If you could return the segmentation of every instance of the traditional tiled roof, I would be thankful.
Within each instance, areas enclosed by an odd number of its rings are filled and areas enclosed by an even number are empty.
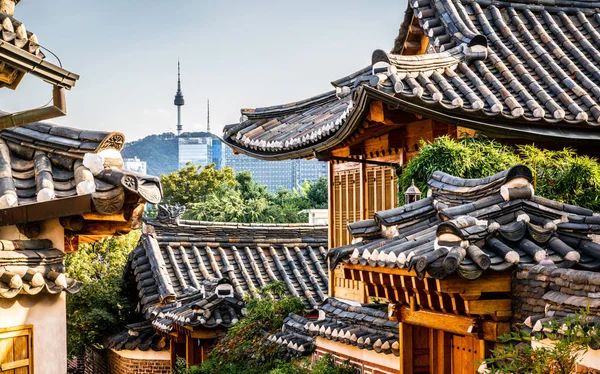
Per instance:
[[[244,315],[245,303],[240,295],[234,292],[232,283],[225,277],[216,282],[204,281],[201,290],[179,299],[175,302],[155,309],[156,318],[152,321],[152,325],[159,331],[166,333],[172,332],[175,325],[192,329],[212,329],[219,328],[228,329],[238,322]]]
[[[0,298],[14,298],[19,294],[34,295],[41,293],[55,294],[65,291],[69,293],[77,293],[83,284],[65,276],[64,253],[54,248],[50,240],[0,240]]]
[[[164,349],[168,349],[169,340],[157,334],[150,321],[143,321],[141,322],[127,325],[125,330],[110,337],[104,340],[104,346],[107,348],[117,350],[133,350],[137,349],[144,351],[151,349],[155,351],[160,351]]]
[[[356,129],[370,100],[379,100],[406,111],[449,123],[497,133],[509,133],[521,137],[591,141],[600,139],[596,126],[600,124],[600,37],[596,27],[600,19],[596,1],[522,1],[510,2],[490,0],[410,0],[409,11],[414,15],[406,17],[399,38],[406,38],[406,28],[417,28],[430,38],[426,54],[412,56],[402,55],[402,48],[396,48],[391,54],[378,50],[373,53],[371,66],[335,82],[336,96],[330,93],[297,103],[252,110],[243,109],[241,123],[224,127],[224,140],[239,151],[261,158],[285,158],[306,157],[337,145]],[[405,41],[399,40],[396,44],[401,46]]]
[[[0,32],[0,38],[3,42],[7,42],[24,51],[40,58],[45,58],[45,56],[40,49],[40,45],[36,34],[28,31],[23,23],[8,15],[0,12],[0,25],[2,32]]]
[[[113,213],[123,207],[125,192],[134,193],[146,201],[154,204],[159,202],[162,196],[159,178],[134,173],[122,169],[122,159],[119,152],[123,147],[125,139],[123,134],[116,132],[111,133],[82,130],[38,122],[0,131],[0,210],[22,205],[80,195],[91,194],[96,210],[101,213]]]
[[[326,299],[328,281],[326,256],[327,238],[327,226],[303,224],[247,224],[204,222],[182,220],[176,223],[147,222],[139,245],[130,255],[125,272],[126,279],[135,286],[141,310],[148,318],[154,318],[161,310],[157,307],[201,295],[201,291],[207,282],[215,282],[226,277],[233,283],[235,295],[257,294],[257,289],[276,281],[283,281],[291,295],[299,296],[310,310],[317,307]]]
[[[0,14],[0,54],[3,63],[0,69],[2,76],[0,80],[0,87],[7,87],[13,89],[17,87],[25,74],[30,73],[40,78],[49,83],[62,88],[70,89],[79,78],[79,76],[49,62],[45,60],[45,56],[41,49],[42,48],[38,40],[37,35],[27,30],[24,24],[16,19],[11,15],[3,13],[9,9],[4,9]]]
[[[398,322],[389,320],[387,312],[372,307],[353,305],[331,298],[320,308],[324,313],[326,317],[315,322],[291,313],[285,320],[282,331],[268,337],[269,341],[289,350],[294,354],[303,355],[310,354],[314,347],[313,338],[318,336],[345,344],[356,346],[361,349],[372,350],[378,353],[399,355],[398,329]]]
[[[600,269],[600,245],[593,241],[590,235],[600,233],[600,217],[594,214],[591,210],[535,196],[531,182],[531,173],[527,167],[520,165],[490,177],[481,179],[461,179],[439,172],[434,173],[428,182],[432,196],[411,204],[375,214],[375,219],[381,227],[382,236],[378,238],[363,239],[358,243],[330,250],[330,264],[333,268],[339,262],[379,267],[414,269],[419,277],[424,277],[426,273],[433,278],[442,278],[455,272],[468,279],[478,278],[484,271],[506,271],[519,264],[543,264],[550,260],[559,267],[592,270]]]

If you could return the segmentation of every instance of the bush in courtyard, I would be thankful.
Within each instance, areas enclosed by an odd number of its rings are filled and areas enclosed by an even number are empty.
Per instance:
[[[404,201],[403,192],[410,186],[412,179],[420,190],[424,192],[427,190],[427,180],[432,172],[439,170],[463,178],[482,178],[497,173],[517,164],[524,164],[532,170],[535,193],[546,198],[600,211],[600,165],[596,159],[586,156],[577,155],[575,151],[567,148],[557,151],[538,148],[534,145],[522,145],[515,147],[505,146],[495,141],[482,137],[454,140],[447,136],[443,136],[432,142],[421,141],[420,151],[407,165],[399,178],[400,203]]]
[[[485,368],[480,368],[479,372],[492,373],[512,373],[519,374],[523,373],[546,374],[571,374],[576,372],[576,364],[587,351],[589,343],[594,339],[600,339],[600,331],[597,323],[590,323],[587,313],[583,312],[571,317],[567,317],[559,323],[555,321],[551,321],[545,324],[549,331],[560,331],[560,333],[546,333],[546,337],[551,340],[552,344],[534,348],[531,344],[535,337],[523,331],[512,332],[499,338],[503,344],[492,351],[492,356],[484,361]]]

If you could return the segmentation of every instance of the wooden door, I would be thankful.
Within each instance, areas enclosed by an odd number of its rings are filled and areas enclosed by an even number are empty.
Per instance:
[[[413,373],[429,374],[431,373],[430,364],[430,329],[425,327],[417,326],[413,326],[412,336],[413,340],[412,344],[413,348]]]
[[[485,355],[485,345],[484,341],[475,338],[456,335],[452,335],[452,373],[456,374],[460,373],[469,374],[476,374],[479,366]]]
[[[430,356],[431,352],[430,345],[430,329],[428,328],[404,323],[400,323],[399,330],[399,335],[401,367],[400,373],[405,374],[431,374]]]
[[[33,334],[33,326],[21,326],[13,328],[0,329],[0,373],[5,374],[29,374],[33,373],[33,344],[32,340]]]

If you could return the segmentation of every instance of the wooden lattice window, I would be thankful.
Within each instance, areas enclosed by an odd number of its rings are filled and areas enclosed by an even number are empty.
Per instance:
[[[367,210],[367,214],[365,219],[373,218],[375,213],[381,211],[393,208],[397,205],[397,180],[394,168],[387,166],[379,166],[367,165],[366,180],[367,199],[365,202]]]
[[[348,170],[335,171],[333,177],[333,186],[331,199],[333,199],[333,213],[332,248],[349,244],[352,239],[346,228],[347,224],[361,220],[361,199],[360,194],[361,190],[360,183],[360,168]]]
[[[33,374],[33,326],[27,325],[0,329],[0,373],[15,374]]]

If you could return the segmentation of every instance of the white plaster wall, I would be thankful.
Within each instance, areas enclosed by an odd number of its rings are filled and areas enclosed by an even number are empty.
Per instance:
[[[57,295],[50,295],[41,293],[35,296],[19,295],[12,299],[0,299],[0,328],[27,325],[33,325],[34,361],[34,374],[59,374],[66,373],[67,369],[66,334],[66,306],[65,292]]]
[[[50,239],[52,242],[54,247],[59,250],[64,251],[64,229],[60,224],[59,219],[52,219],[41,222],[40,227],[40,233],[38,237],[30,239]],[[0,228],[0,239],[7,240],[27,240],[28,238],[20,233],[15,226],[4,226]]]
[[[168,350],[154,351],[150,349],[147,351],[142,351],[138,349],[134,350],[122,350],[116,351],[118,350],[111,349],[114,353],[122,357],[130,359],[145,360],[165,360],[170,361],[170,351]]]
[[[12,299],[0,299],[0,328],[27,325],[33,325],[34,361],[34,374],[62,374],[67,372],[66,318],[66,296],[64,292],[57,295],[50,295],[42,292],[37,295],[19,295]],[[36,239],[50,239],[56,249],[64,251],[64,230],[57,218],[41,222],[40,229],[40,234]],[[9,240],[27,240],[28,238],[18,232],[15,226],[0,227],[0,239]]]

